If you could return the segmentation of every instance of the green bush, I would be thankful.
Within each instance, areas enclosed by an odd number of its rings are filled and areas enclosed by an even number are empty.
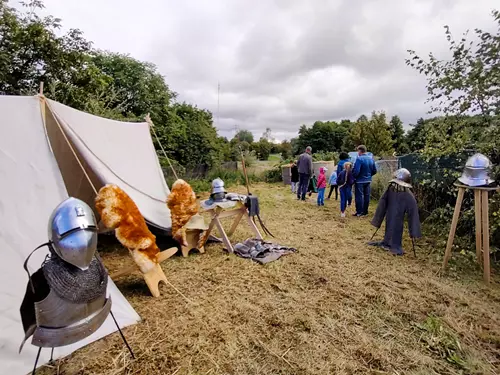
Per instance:
[[[337,163],[339,159],[338,154],[337,152],[317,152],[319,153],[315,153],[311,156],[313,157],[313,161],[333,161],[336,163]]]
[[[272,183],[281,182],[282,180],[282,172],[281,163],[280,165],[276,165],[276,166],[269,170],[265,171],[264,176],[264,181],[268,183]]]
[[[371,185],[371,196],[375,199],[380,199],[388,185],[389,181],[392,179],[392,175],[389,169],[382,169],[375,175],[373,177]]]

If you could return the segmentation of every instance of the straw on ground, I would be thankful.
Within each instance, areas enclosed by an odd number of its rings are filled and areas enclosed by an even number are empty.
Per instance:
[[[492,374],[500,373],[500,291],[495,285],[488,289],[481,284],[481,272],[436,276],[440,262],[432,257],[440,251],[419,247],[417,260],[410,253],[404,257],[392,257],[382,250],[364,245],[374,232],[367,218],[339,218],[338,202],[328,200],[322,209],[309,202],[298,202],[287,188],[275,185],[259,185],[252,188],[260,200],[266,224],[282,244],[296,246],[300,251],[265,266],[224,253],[220,245],[208,245],[207,253],[173,258],[162,265],[167,276],[194,304],[189,304],[173,289],[163,285],[161,298],[153,299],[139,274],[117,280],[117,285],[144,320],[124,331],[138,359],[131,360],[117,333],[82,349],[62,361],[60,373],[71,374],[235,374]],[[110,273],[130,261],[126,250],[115,245],[100,249]],[[244,240],[251,233],[242,225],[235,234],[236,240]],[[50,375],[53,370],[46,368],[41,374]]]

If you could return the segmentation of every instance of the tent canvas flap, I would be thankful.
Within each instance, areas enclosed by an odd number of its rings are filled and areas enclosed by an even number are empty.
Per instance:
[[[49,108],[56,118],[74,147],[87,165],[86,169],[95,174],[103,184],[112,183],[117,185],[121,188],[134,200],[145,219],[156,226],[166,230],[171,227],[170,212],[166,204],[166,199],[169,193],[150,134],[149,124],[145,122],[138,123],[124,122],[106,119],[83,112],[74,109],[51,100],[47,100]]]

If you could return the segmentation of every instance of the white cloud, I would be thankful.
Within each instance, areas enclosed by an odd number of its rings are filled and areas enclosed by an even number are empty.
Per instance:
[[[277,139],[292,138],[302,123],[309,124],[316,120],[351,118],[377,110],[400,115],[404,122],[414,122],[427,112],[425,80],[405,64],[406,50],[411,48],[424,56],[431,51],[446,58],[447,47],[442,25],[448,24],[455,34],[478,27],[487,29],[494,26],[489,12],[496,6],[497,0],[388,0],[373,2],[358,0],[316,0],[312,1],[284,0],[253,2],[241,0],[192,0],[184,2],[169,0],[147,0],[140,2],[128,0],[85,1],[63,0],[45,0],[46,12],[62,19],[65,28],[80,28],[96,47],[129,54],[136,58],[155,63],[173,90],[179,93],[179,98],[211,110],[221,134],[230,137],[235,125],[251,130],[257,138],[269,126]],[[220,122],[217,121],[217,82],[221,84],[220,107]]]

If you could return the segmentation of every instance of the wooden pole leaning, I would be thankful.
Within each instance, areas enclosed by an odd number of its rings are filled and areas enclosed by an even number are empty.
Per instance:
[[[475,225],[476,231],[475,235],[476,241],[476,261],[483,267],[483,279],[486,284],[490,284],[490,257],[489,234],[489,200],[488,193],[491,191],[499,191],[500,187],[473,187],[457,183],[453,184],[458,188],[458,194],[453,216],[444,257],[442,266],[442,270],[444,271],[452,254],[452,249],[457,226],[464,196],[466,189],[473,190],[474,194]]]

